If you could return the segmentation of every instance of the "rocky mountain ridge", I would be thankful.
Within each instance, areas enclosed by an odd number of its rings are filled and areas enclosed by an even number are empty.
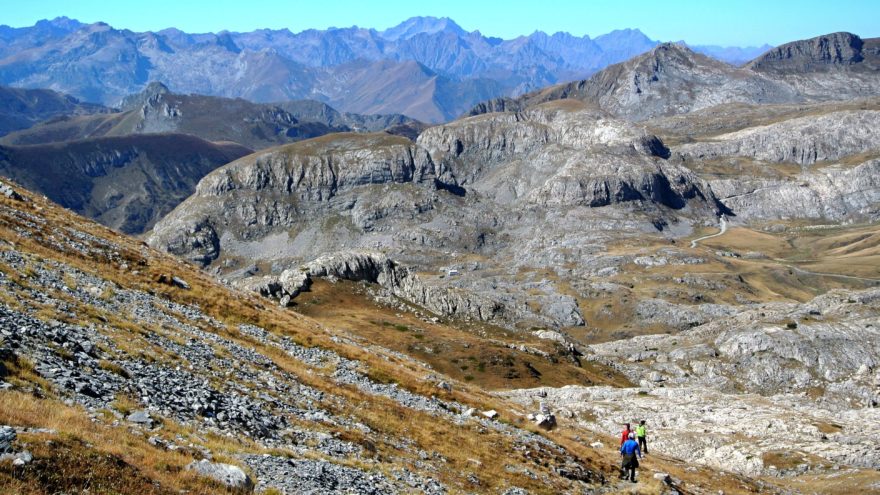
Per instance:
[[[504,95],[513,96],[555,83],[579,78],[653,48],[657,43],[636,29],[617,30],[594,38],[539,32],[509,40],[483,36],[479,31],[467,32],[449,19],[414,18],[383,31],[355,27],[300,31],[262,29],[245,33],[188,34],[173,28],[155,32],[136,33],[99,23],[88,25],[62,18],[42,22],[32,28],[6,28],[0,37],[0,84],[29,87],[53,87],[87,100],[115,106],[124,96],[141,91],[148,82],[158,80],[179,91],[268,102],[307,98],[319,100],[349,113],[400,113],[422,121],[436,123],[456,118],[477,102]],[[112,52],[120,64],[106,64],[103,54]]]
[[[584,80],[558,85],[524,95],[516,99],[500,99],[481,103],[471,110],[471,115],[493,111],[517,111],[545,101],[573,98],[595,104],[617,116],[638,121],[686,113],[715,106],[734,103],[771,104],[840,100],[877,95],[880,91],[876,68],[880,56],[876,52],[877,39],[864,40],[850,33],[835,33],[807,40],[797,41],[770,51],[741,68],[736,68],[697,53],[680,44],[664,43],[644,54],[611,66]]]
[[[319,136],[334,132],[391,130],[391,132],[417,133],[423,125],[401,115],[364,115],[338,112],[325,104],[308,100],[284,102],[276,104],[255,104],[245,100],[195,95],[176,94],[160,83],[151,83],[143,92],[125,97],[119,111],[84,115],[66,114],[1,138],[0,143],[11,145],[44,144],[102,137],[165,133],[189,134],[211,141],[227,141],[257,149]]]
[[[36,123],[57,117],[105,112],[111,111],[99,105],[80,102],[76,98],[49,90],[39,89],[22,89],[6,87],[0,87],[0,136],[22,129],[30,127]]]

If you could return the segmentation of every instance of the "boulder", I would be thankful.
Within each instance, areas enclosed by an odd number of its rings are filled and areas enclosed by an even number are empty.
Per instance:
[[[211,478],[220,482],[230,489],[252,491],[255,485],[252,480],[240,467],[230,464],[216,463],[203,459],[190,463],[187,467],[188,470],[192,470],[204,476]]]
[[[7,453],[12,452],[12,443],[16,438],[16,432],[12,427],[8,426],[0,426],[0,453]]]
[[[296,297],[303,291],[308,289],[312,282],[308,272],[305,270],[298,268],[291,268],[283,271],[279,277],[278,281],[281,287],[282,293],[289,296],[291,299]]]
[[[0,194],[7,198],[18,201],[25,199],[8,185],[0,181]]]
[[[498,415],[497,411],[493,410],[489,410],[487,411],[483,411],[481,414],[486,417],[490,419],[495,419]]]
[[[666,473],[662,472],[658,472],[653,474],[653,479],[658,480],[668,484],[671,482],[671,477]]]
[[[554,414],[539,414],[535,416],[535,424],[540,427],[546,430],[549,430],[555,427],[557,423]]]
[[[30,463],[33,459],[33,455],[29,451],[25,450],[16,454],[15,455],[13,461],[13,466],[23,466]]]
[[[143,425],[147,427],[147,428],[151,428],[153,424],[153,420],[147,411],[141,410],[142,411],[137,411],[128,415],[126,419],[130,422]]]

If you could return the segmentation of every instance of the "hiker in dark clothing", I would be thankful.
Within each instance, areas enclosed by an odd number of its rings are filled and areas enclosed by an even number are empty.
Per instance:
[[[634,433],[630,433],[627,440],[621,447],[620,452],[622,457],[621,468],[621,479],[625,479],[629,478],[631,482],[635,483],[636,481],[635,476],[636,470],[639,466],[638,459],[642,457],[641,451],[637,442],[636,442]]]
[[[641,420],[635,431],[638,443],[640,447],[644,454],[648,454],[648,449],[646,443],[646,429],[645,420]]]

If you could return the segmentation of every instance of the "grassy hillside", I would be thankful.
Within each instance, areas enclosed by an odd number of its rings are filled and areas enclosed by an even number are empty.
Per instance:
[[[24,200],[0,197],[0,303],[2,375],[0,422],[20,429],[14,448],[30,450],[35,460],[22,467],[0,462],[0,488],[7,493],[50,493],[88,489],[101,493],[173,493],[215,493],[222,488],[185,467],[200,457],[241,466],[256,479],[258,491],[296,493],[292,487],[324,482],[301,472],[313,465],[327,473],[340,472],[395,492],[426,491],[441,483],[450,493],[500,493],[517,486],[533,493],[577,493],[593,490],[615,492],[629,487],[613,483],[616,459],[613,447],[590,447],[596,440],[613,445],[613,438],[574,429],[560,417],[560,428],[547,433],[530,424],[521,408],[502,401],[477,384],[493,385],[492,380],[448,378],[423,362],[388,347],[362,339],[380,330],[362,321],[333,322],[330,312],[311,318],[226,288],[192,267],[151,250],[140,243],[74,215],[37,196],[26,194]],[[755,493],[762,486],[743,478],[701,470],[688,471],[674,460],[657,457],[646,462],[638,493],[661,493],[667,485],[649,476],[652,471],[671,472],[683,494],[723,487],[726,493]],[[212,405],[192,409],[179,405],[208,389]],[[131,411],[148,410],[153,428],[129,421]],[[348,310],[379,319],[378,310],[343,302]],[[444,339],[453,327],[425,330],[427,341]],[[494,336],[470,341],[477,350],[500,340]],[[411,333],[397,329],[408,322],[407,315],[386,331],[395,336]],[[271,469],[273,461],[296,471],[283,477]],[[566,381],[565,366],[558,374],[546,373],[550,382]],[[479,412],[496,409],[500,416],[490,420]],[[578,371],[613,378],[613,372]],[[322,485],[328,494],[345,486]],[[330,296],[319,287],[311,297]],[[234,412],[253,406],[246,415]],[[174,286],[172,276],[186,283]],[[72,378],[56,370],[69,369]]]

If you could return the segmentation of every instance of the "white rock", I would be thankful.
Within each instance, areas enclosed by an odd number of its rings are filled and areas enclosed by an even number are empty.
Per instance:
[[[486,417],[490,419],[493,419],[498,416],[498,415],[497,411],[493,410],[489,410],[487,411],[483,411],[481,414]]]
[[[658,472],[653,474],[653,478],[667,483],[671,480],[668,474],[663,472]]]
[[[215,463],[202,459],[203,460],[191,462],[186,468],[192,470],[204,476],[212,478],[222,483],[226,486],[230,488],[249,491],[253,490],[254,484],[250,477],[239,467],[231,464]]]

